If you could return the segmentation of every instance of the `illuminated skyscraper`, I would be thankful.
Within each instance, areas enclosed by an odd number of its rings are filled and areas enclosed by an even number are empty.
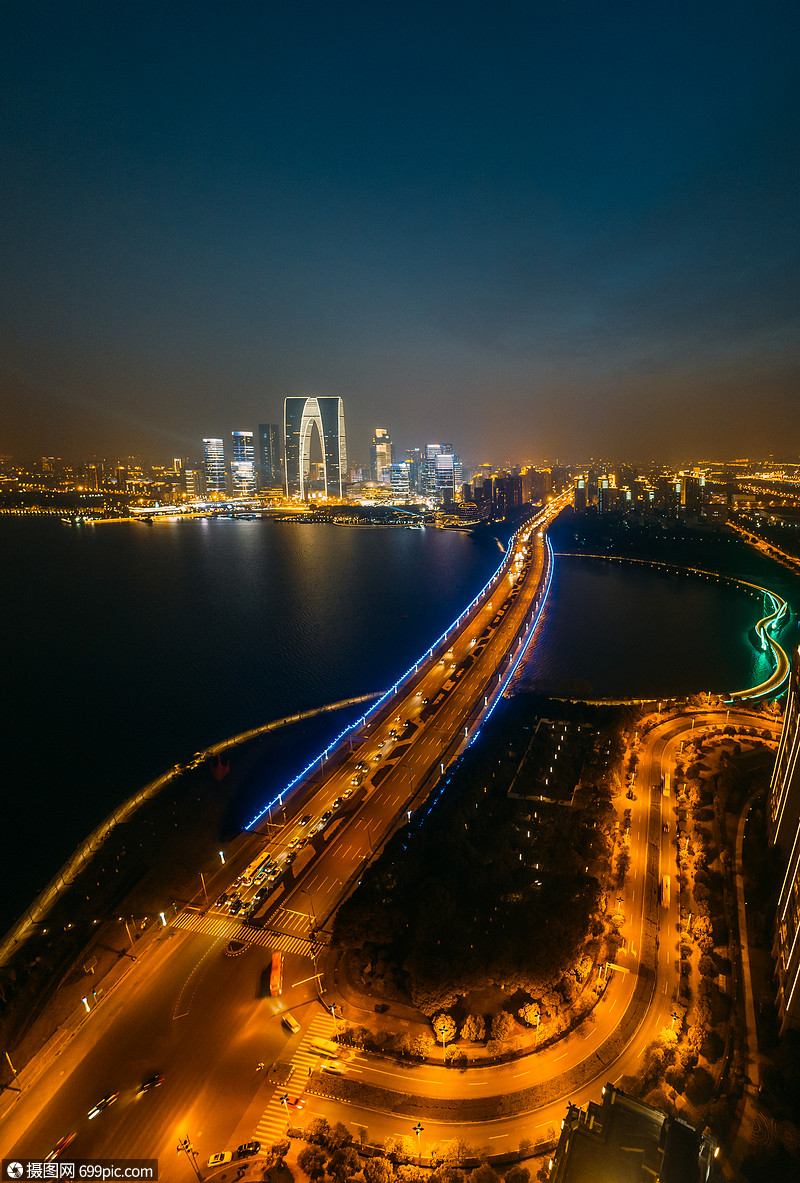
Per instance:
[[[391,441],[387,430],[376,426],[370,452],[371,479],[375,482],[388,482],[389,478],[388,468],[393,463],[394,447]]]
[[[787,863],[776,912],[776,929],[773,951],[778,982],[777,1002],[782,1034],[787,1028],[800,1026],[800,647],[796,647],[793,657],[783,724],[769,795],[769,825],[771,842],[780,849]]]
[[[387,471],[388,478],[393,494],[398,497],[408,497],[410,494],[410,465],[406,462],[390,464]]]
[[[258,424],[258,431],[257,470],[260,488],[265,490],[283,487],[282,457],[280,439],[280,426],[276,424]]]
[[[227,485],[223,439],[219,438],[203,438],[206,492],[210,494],[215,492],[226,493]]]
[[[287,496],[298,495],[303,498],[307,495],[309,479],[310,446],[313,427],[317,428],[322,450],[325,491],[325,497],[343,497],[343,481],[347,466],[343,398],[335,396],[320,397],[286,397],[285,402],[285,472]]]
[[[235,496],[253,496],[256,491],[254,433],[250,431],[232,431],[232,448],[231,479],[232,491]]]

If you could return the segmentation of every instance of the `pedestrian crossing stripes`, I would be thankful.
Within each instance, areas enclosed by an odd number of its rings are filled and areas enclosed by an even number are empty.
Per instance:
[[[193,913],[179,913],[170,922],[171,927],[254,944],[276,951],[312,958],[312,947],[308,940],[283,933],[276,933],[266,929],[254,929],[222,916],[201,915]]]
[[[291,1059],[291,1073],[287,1083],[275,1089],[254,1131],[253,1137],[261,1143],[261,1155],[266,1154],[273,1143],[285,1136],[287,1127],[295,1122],[298,1111],[282,1100],[285,1095],[291,1098],[301,1097],[309,1078],[318,1065],[320,1058],[319,1053],[314,1052],[311,1045],[314,1038],[332,1039],[337,1027],[336,1021],[326,1012],[316,1015]]]

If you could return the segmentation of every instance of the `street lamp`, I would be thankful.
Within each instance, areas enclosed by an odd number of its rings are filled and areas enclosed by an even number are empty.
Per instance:
[[[422,1163],[421,1162],[421,1134],[424,1128],[419,1121],[413,1128],[413,1132],[417,1135],[418,1145],[418,1162]]]
[[[196,1156],[196,1152],[190,1140],[185,1136],[179,1140],[177,1148],[177,1153],[183,1152],[186,1156],[190,1163],[198,1180],[202,1183],[202,1176],[197,1165]]]

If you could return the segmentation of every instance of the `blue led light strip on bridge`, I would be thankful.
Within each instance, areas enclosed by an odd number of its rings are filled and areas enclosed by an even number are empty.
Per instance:
[[[435,650],[444,642],[486,595],[490,588],[494,586],[511,559],[520,530],[532,527],[534,521],[529,521],[511,536],[504,557],[495,572],[467,607],[430,647],[423,656],[398,679],[373,705],[367,712],[337,735],[333,741],[303,769],[270,801],[263,807],[244,828],[250,830],[274,807],[282,806],[284,796],[318,765],[322,765],[331,752],[348,734],[357,730],[394,694],[405,681],[417,673],[421,662],[432,656]],[[552,573],[553,551],[548,538],[547,541],[550,573],[544,595],[541,600],[536,619],[529,631],[528,639],[502,686],[503,690],[516,669],[535,629],[549,590]],[[489,713],[502,695],[501,689]]]

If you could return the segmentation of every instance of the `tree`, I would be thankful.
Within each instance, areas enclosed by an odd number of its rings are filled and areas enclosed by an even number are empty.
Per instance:
[[[513,1016],[508,1011],[500,1010],[493,1018],[491,1028],[491,1039],[499,1041],[508,1040],[514,1031],[515,1023]]]
[[[352,1136],[346,1125],[338,1120],[331,1128],[328,1136],[327,1145],[330,1150],[336,1150],[353,1142]]]
[[[482,1163],[480,1166],[471,1171],[467,1177],[467,1183],[500,1183],[500,1177],[496,1171],[487,1163]]]
[[[449,1015],[445,1013],[440,1013],[432,1020],[432,1025],[438,1041],[444,1044],[451,1042],[455,1039],[457,1032],[456,1024],[453,1018]]]
[[[321,1179],[325,1172],[327,1158],[325,1152],[317,1145],[310,1144],[303,1147],[298,1154],[298,1167],[312,1180]]]
[[[284,1164],[284,1160],[290,1149],[290,1143],[288,1137],[274,1142],[270,1148],[268,1157],[270,1166],[281,1168]]]
[[[530,1173],[528,1169],[519,1165],[515,1165],[510,1168],[505,1177],[505,1183],[529,1183],[530,1177]]]
[[[470,1014],[467,1017],[461,1029],[461,1038],[465,1040],[475,1042],[482,1041],[485,1037],[485,1023],[482,1015],[474,1015]]]
[[[429,1183],[466,1183],[466,1173],[461,1169],[450,1163],[446,1163],[438,1167],[429,1177]]]
[[[395,1172],[393,1166],[385,1158],[375,1157],[376,1158],[367,1159],[363,1168],[365,1183],[394,1183],[395,1177]]]
[[[305,1130],[305,1138],[307,1142],[325,1147],[329,1146],[329,1142],[331,1134],[331,1126],[325,1117],[319,1117],[313,1119],[308,1125]]]
[[[412,1054],[424,1059],[431,1055],[435,1046],[435,1040],[429,1035],[425,1033],[414,1036],[411,1041],[410,1049]]]
[[[340,1147],[334,1151],[328,1163],[327,1170],[331,1177],[339,1183],[343,1183],[360,1170],[361,1164],[359,1156],[354,1146],[347,1145]]]

